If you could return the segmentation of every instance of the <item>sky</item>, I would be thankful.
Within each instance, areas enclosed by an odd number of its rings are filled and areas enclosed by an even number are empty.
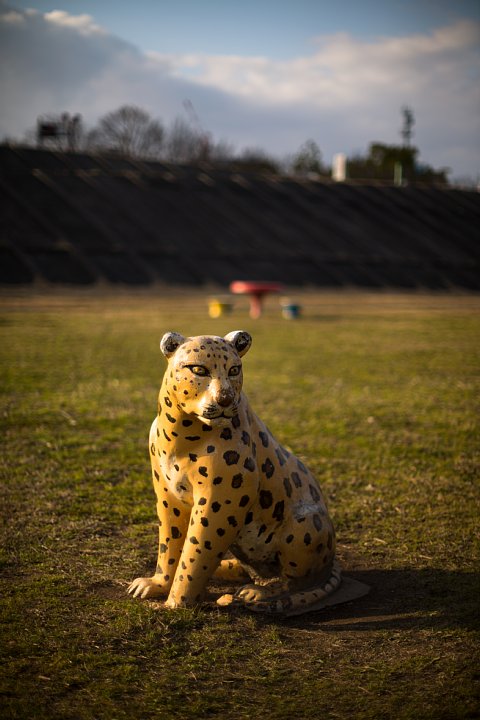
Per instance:
[[[217,141],[226,141],[239,153],[246,149],[261,149],[279,159],[296,152],[305,141],[312,138],[321,150],[324,162],[330,164],[335,153],[366,154],[370,142],[401,143],[402,106],[410,106],[415,116],[413,143],[419,149],[419,161],[437,168],[450,167],[450,179],[480,180],[480,0],[241,0],[83,0],[0,0],[0,138],[22,139],[42,113],[81,113],[86,127],[92,127],[102,115],[125,104],[138,104],[167,127],[179,116],[188,121],[184,101],[191,102],[201,127]]]

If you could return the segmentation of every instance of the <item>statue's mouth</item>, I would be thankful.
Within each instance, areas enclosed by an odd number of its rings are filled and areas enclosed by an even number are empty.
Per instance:
[[[238,405],[231,405],[228,409],[220,411],[217,409],[208,409],[204,410],[203,414],[199,416],[201,420],[202,419],[217,419],[224,418],[231,419],[238,414]]]
[[[203,422],[208,425],[219,425],[226,424],[232,420],[233,415],[228,415],[224,412],[216,414],[205,414],[198,417]]]

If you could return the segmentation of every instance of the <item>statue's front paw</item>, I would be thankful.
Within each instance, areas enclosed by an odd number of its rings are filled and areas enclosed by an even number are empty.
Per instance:
[[[141,577],[136,579],[128,586],[127,592],[135,597],[139,597],[140,599],[153,598],[159,597],[167,592],[153,577]]]
[[[235,599],[240,600],[246,603],[252,603],[260,601],[265,598],[265,588],[254,584],[249,584],[244,586],[235,593]]]
[[[173,609],[181,607],[186,607],[186,605],[185,601],[178,601],[171,597],[168,597],[164,604],[167,608]]]
[[[269,584],[260,586],[254,583],[245,585],[236,592],[234,598],[242,601],[247,604],[258,603],[264,602],[281,596],[285,593],[285,589],[280,582],[273,582]]]

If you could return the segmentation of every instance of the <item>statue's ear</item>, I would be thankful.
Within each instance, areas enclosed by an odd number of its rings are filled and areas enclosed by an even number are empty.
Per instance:
[[[180,334],[175,332],[166,332],[160,342],[160,348],[162,353],[168,358],[172,356],[181,344],[182,345],[186,340],[186,338]]]
[[[232,331],[226,335],[224,339],[231,343],[237,351],[239,356],[241,357],[246,354],[250,347],[252,343],[252,337],[248,332],[244,331]]]

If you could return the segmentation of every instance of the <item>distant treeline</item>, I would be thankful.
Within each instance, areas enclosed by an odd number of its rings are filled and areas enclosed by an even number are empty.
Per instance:
[[[235,169],[309,177],[315,176],[332,177],[332,168],[324,164],[320,148],[314,140],[309,139],[293,154],[280,160],[257,148],[247,148],[237,155],[232,144],[226,141],[215,141],[211,134],[203,130],[191,104],[186,100],[187,119],[178,116],[167,129],[160,120],[151,117],[147,111],[134,105],[125,105],[103,116],[92,129],[85,128],[80,115],[70,117],[67,113],[60,117],[48,116],[39,118],[36,130],[32,130],[28,135],[28,142],[58,150],[69,150],[99,153],[114,153],[131,159],[144,159],[181,164],[196,164],[204,162],[226,166]],[[418,163],[419,150],[408,143],[403,145],[390,145],[378,142],[371,143],[366,155],[357,154],[346,159],[346,178],[395,182],[400,184],[406,181],[436,184],[448,184],[448,168],[435,169]]]

